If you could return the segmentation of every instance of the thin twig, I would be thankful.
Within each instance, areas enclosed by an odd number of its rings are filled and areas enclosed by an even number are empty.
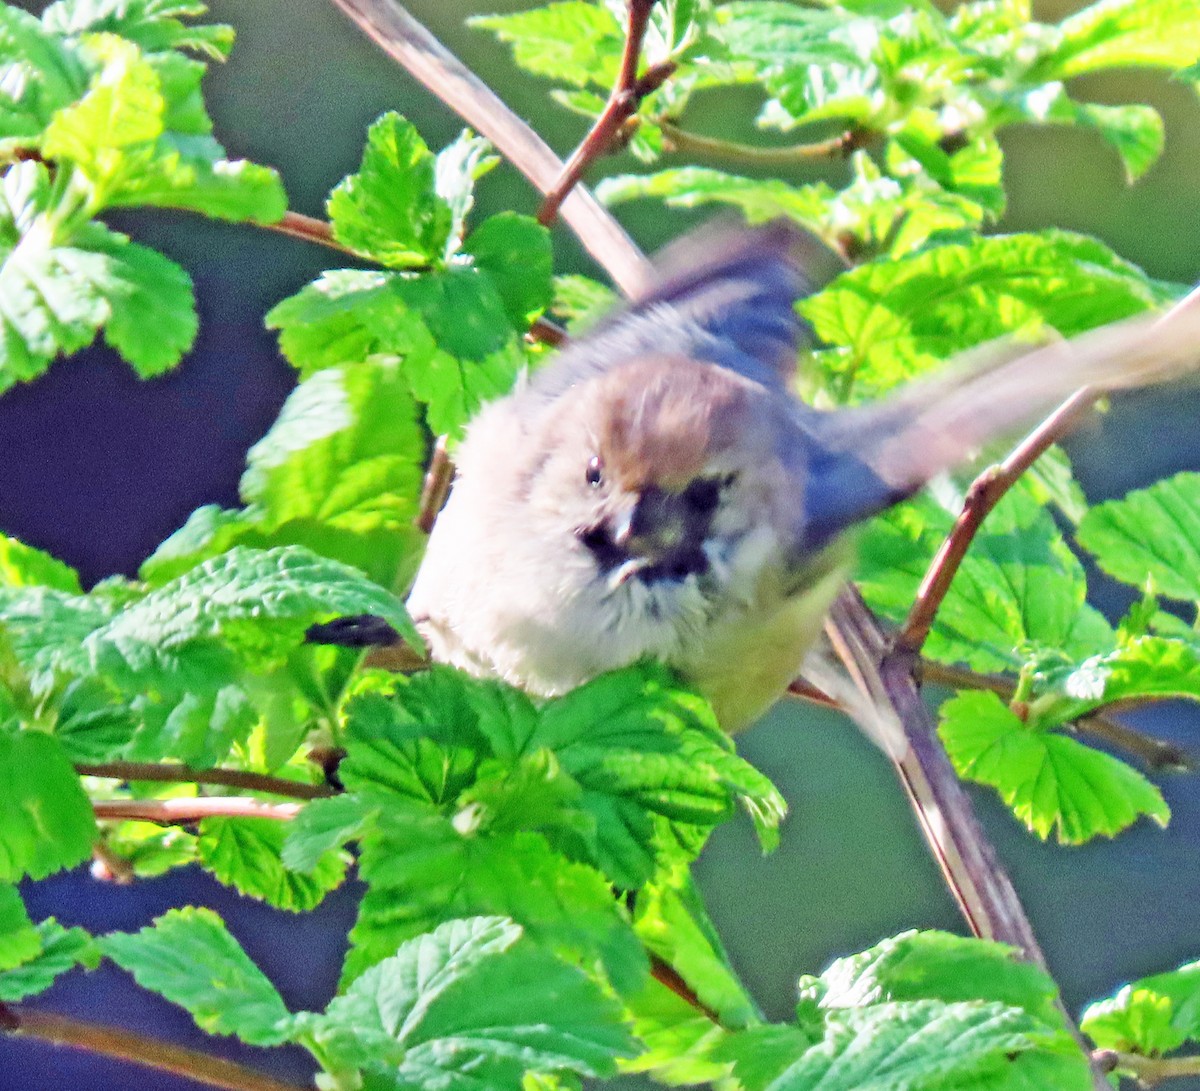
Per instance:
[[[915,653],[923,646],[939,609],[975,536],[986,517],[1015,483],[1050,446],[1065,436],[1093,406],[1102,393],[1094,388],[1084,388],[1070,397],[1024,439],[1003,462],[987,469],[977,477],[968,490],[960,515],[932,561],[917,592],[913,606],[897,638],[898,643]]]
[[[458,61],[437,39],[394,0],[333,0],[365,33],[444,103],[487,138],[543,194],[550,190],[561,173],[563,164],[555,152],[501,101],[490,88]],[[626,294],[637,295],[648,281],[649,263],[609,212],[583,186],[576,186],[561,206],[560,215],[597,262]]]
[[[775,147],[750,145],[701,135],[683,129],[661,116],[656,121],[668,150],[706,158],[727,160],[758,167],[785,167],[816,160],[842,157],[870,142],[864,135],[854,130],[848,130],[825,140]]]
[[[0,1032],[85,1050],[115,1059],[167,1072],[228,1091],[305,1091],[303,1086],[282,1081],[242,1065],[124,1029],[85,1022],[47,1011],[20,1006],[0,1004]]]
[[[1093,1055],[1096,1062],[1109,1072],[1114,1072],[1131,1077],[1143,1088],[1153,1088],[1168,1080],[1200,1075],[1200,1056],[1196,1054],[1159,1058],[1112,1050],[1097,1050]]]
[[[438,514],[445,503],[454,473],[454,466],[447,452],[447,437],[443,435],[436,438],[430,463],[424,478],[418,513],[415,522],[419,530],[426,534],[431,533]]]
[[[117,854],[101,839],[95,843],[92,850],[93,860],[90,870],[92,877],[98,881],[123,886],[132,884],[136,878],[135,870],[130,862]]]
[[[652,977],[691,1007],[717,1025],[722,1025],[718,1014],[702,1002],[694,991],[673,967],[656,955],[650,955],[650,969]]]
[[[288,210],[280,220],[272,223],[256,222],[256,225],[283,234],[334,249],[346,254],[355,256],[353,250],[336,241],[333,236],[331,224],[327,221]]]
[[[94,800],[92,806],[97,819],[105,821],[132,820],[155,822],[163,824],[189,824],[211,817],[242,817],[292,820],[304,806],[298,803],[270,803],[247,797],[196,797],[153,800]]]
[[[184,764],[117,761],[99,764],[77,763],[74,768],[79,774],[123,781],[141,781],[206,784],[267,793],[298,799],[322,798],[335,794],[334,790],[324,785],[314,785],[247,771],[217,768],[196,769]]]
[[[620,129],[637,111],[642,100],[656,89],[674,72],[676,65],[671,61],[652,66],[640,80],[637,75],[643,42],[655,0],[627,0],[627,19],[624,45],[617,77],[605,107],[587,134],[566,162],[559,176],[547,193],[537,215],[538,221],[547,226],[553,222],[563,201],[578,182],[591,163],[609,152]]]

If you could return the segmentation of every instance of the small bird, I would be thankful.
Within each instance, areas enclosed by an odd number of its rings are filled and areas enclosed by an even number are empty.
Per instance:
[[[433,530],[407,605],[434,658],[551,697],[603,673],[651,657],[675,668],[711,701],[721,726],[732,733],[752,722],[784,692],[820,631],[826,612],[853,565],[853,527],[918,491],[931,477],[967,459],[982,444],[1047,410],[1082,385],[1116,388],[1156,381],[1189,367],[1200,355],[1200,322],[1136,319],[1043,347],[996,347],[874,406],[823,411],[804,404],[789,390],[806,329],[795,311],[796,300],[813,290],[807,275],[818,243],[779,221],[762,227],[700,230],[659,259],[651,288],[609,316],[512,393],[480,410],[461,443],[451,495]]]

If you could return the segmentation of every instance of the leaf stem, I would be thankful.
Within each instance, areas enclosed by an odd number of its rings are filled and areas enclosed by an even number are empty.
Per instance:
[[[91,803],[97,819],[103,821],[139,820],[167,824],[189,824],[211,817],[236,817],[267,818],[286,821],[294,818],[304,806],[299,803],[270,803],[246,797],[200,797],[154,800],[96,800]]]
[[[643,99],[659,87],[676,69],[675,62],[667,61],[652,65],[640,79],[637,74],[643,42],[655,0],[627,0],[627,19],[624,45],[617,78],[605,107],[587,134],[567,160],[558,178],[548,191],[537,215],[538,221],[547,226],[553,222],[563,201],[578,182],[590,164],[610,151],[621,129],[629,119],[635,115]]]
[[[662,133],[669,150],[695,156],[726,160],[757,167],[785,167],[821,159],[843,157],[870,142],[871,136],[851,129],[824,140],[776,147],[750,145],[697,134],[684,129],[665,117],[657,117],[655,121]]]
[[[0,1032],[17,1037],[26,1037],[88,1051],[115,1059],[156,1069],[229,1091],[305,1091],[300,1085],[285,1082],[239,1064],[120,1028],[85,1022],[54,1013],[22,1006],[0,1004]]]
[[[311,785],[278,777],[241,770],[225,769],[196,769],[184,764],[117,761],[97,764],[77,763],[74,768],[81,775],[126,781],[144,781],[205,784],[256,791],[298,799],[323,798],[337,793],[326,785]]]

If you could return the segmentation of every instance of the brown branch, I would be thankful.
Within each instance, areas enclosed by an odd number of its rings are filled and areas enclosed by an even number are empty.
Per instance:
[[[691,1007],[717,1025],[722,1026],[718,1014],[702,1002],[694,991],[674,968],[658,956],[650,954],[650,969],[652,977]]]
[[[443,45],[395,0],[332,0],[366,34],[422,84],[489,140],[542,194],[551,190],[562,171],[562,162],[552,149],[503,103],[490,88],[458,61]],[[592,256],[626,294],[635,295],[647,284],[650,264],[609,212],[584,187],[576,186],[562,204],[560,215]]]
[[[295,238],[325,246],[356,257],[354,251],[338,242],[334,239],[331,224],[327,221],[288,210],[281,220],[271,223],[255,222],[255,225]]]
[[[937,735],[933,718],[923,701],[915,679],[917,656],[911,649],[896,643],[887,635],[854,588],[846,586],[831,610],[828,632],[841,658],[866,694],[879,705],[894,711],[903,734],[903,744],[890,758],[905,789],[926,840],[973,934],[1014,946],[1025,959],[1048,971],[1047,963],[1021,902],[985,833]],[[1086,1054],[1089,1048],[1059,1001],[1062,1016]],[[1111,1091],[1101,1073],[1093,1071],[1096,1091]]]
[[[1094,388],[1085,388],[1075,393],[1028,435],[1001,464],[990,467],[978,476],[968,490],[960,515],[932,561],[919,588],[911,611],[897,638],[898,643],[915,652],[923,646],[939,609],[975,536],[986,517],[1015,483],[1046,450],[1070,431],[1090,409],[1102,393]]]
[[[758,167],[785,167],[816,160],[842,157],[870,142],[870,137],[855,130],[848,130],[824,140],[777,147],[750,145],[701,135],[683,129],[666,118],[660,117],[656,121],[668,150],[701,157],[729,160]]]
[[[90,871],[94,880],[122,886],[130,885],[136,880],[136,874],[130,862],[112,851],[103,839],[93,846],[92,852],[93,860]]]
[[[290,820],[298,814],[303,805],[298,803],[284,803],[274,804],[243,797],[199,797],[155,800],[98,800],[91,803],[97,819],[103,821],[140,820],[165,824],[190,824],[209,817],[245,817]]]
[[[0,1031],[15,1037],[26,1037],[64,1046],[85,1050],[117,1060],[136,1064],[177,1075],[228,1091],[305,1091],[303,1086],[282,1081],[242,1065],[124,1029],[85,1022],[47,1011],[20,1006],[0,1004]]]
[[[558,178],[548,192],[537,214],[538,221],[547,226],[553,222],[563,201],[578,182],[589,165],[610,151],[620,131],[627,121],[636,114],[642,100],[656,89],[675,71],[676,65],[669,61],[654,65],[639,79],[637,74],[643,42],[655,0],[627,0],[627,21],[622,56],[617,77],[605,107],[587,134],[566,162]]]
[[[196,769],[184,764],[116,761],[100,764],[76,763],[75,770],[81,775],[126,781],[143,781],[205,784],[256,791],[298,799],[322,798],[336,794],[332,788],[322,785],[311,785],[278,777],[241,770],[223,769]]]
[[[454,473],[454,466],[447,452],[447,437],[443,435],[436,438],[430,463],[424,478],[418,513],[415,521],[417,528],[427,535],[431,533],[438,514],[445,503]]]

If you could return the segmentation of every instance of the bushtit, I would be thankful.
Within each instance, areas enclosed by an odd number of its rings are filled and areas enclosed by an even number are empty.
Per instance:
[[[874,406],[825,412],[803,404],[788,390],[805,330],[793,305],[810,287],[804,271],[813,245],[784,224],[763,227],[700,232],[659,263],[653,289],[619,309],[516,390],[478,413],[457,454],[457,476],[411,593],[408,606],[435,658],[543,695],[557,695],[605,671],[651,656],[674,667],[710,699],[723,727],[734,732],[759,716],[793,680],[853,559],[851,528],[910,495],[931,478],[1084,385],[1129,386],[1177,371],[1198,356],[1196,321],[1128,322],[1041,348],[999,348]]]

